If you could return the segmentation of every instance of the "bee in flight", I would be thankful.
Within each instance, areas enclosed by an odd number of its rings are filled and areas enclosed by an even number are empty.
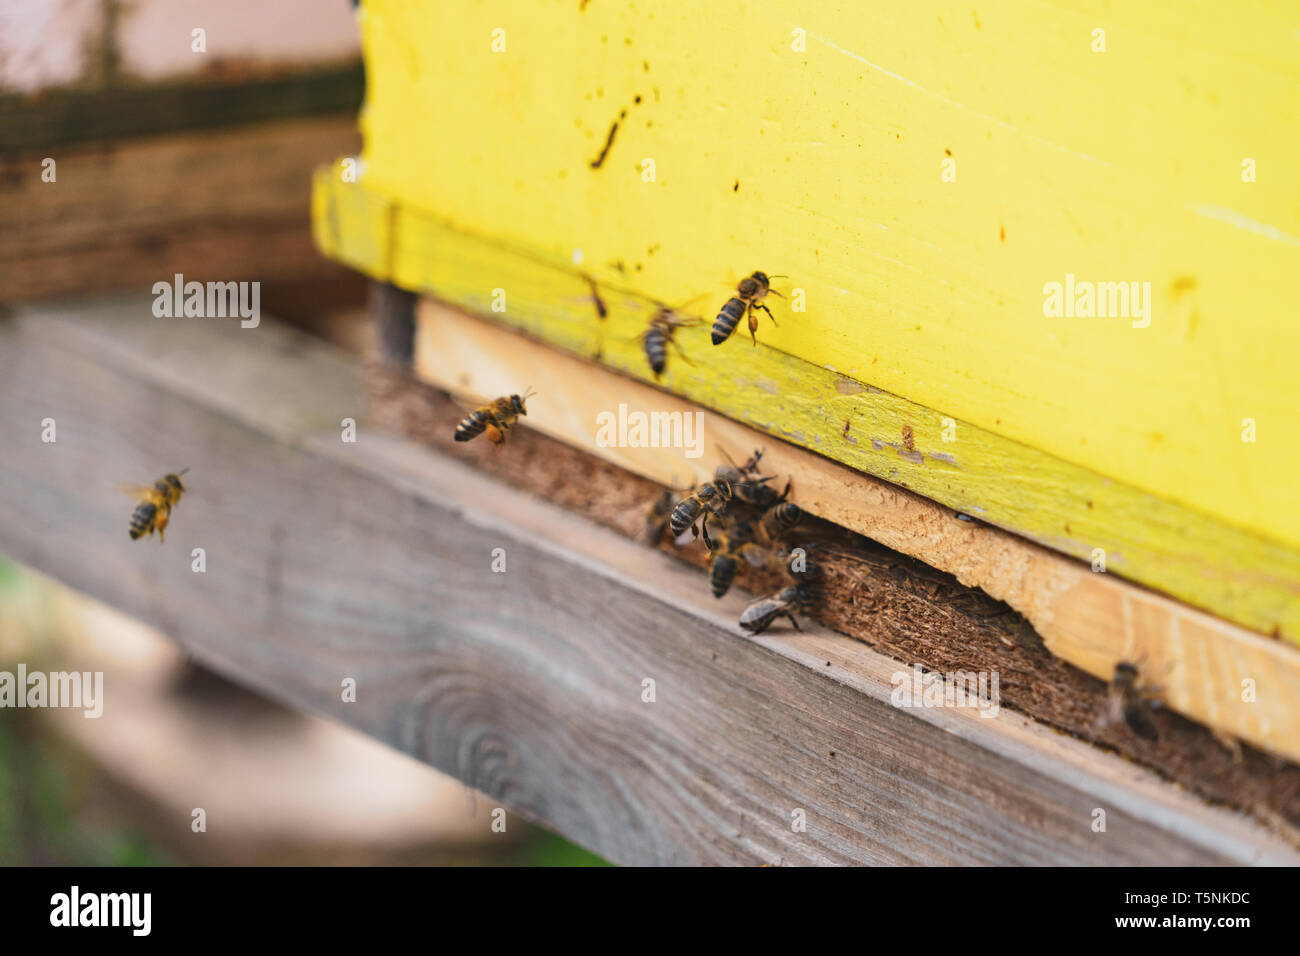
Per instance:
[[[651,368],[657,381],[666,367],[668,346],[672,345],[687,364],[694,365],[686,355],[681,346],[675,339],[675,334],[678,329],[696,326],[703,323],[701,319],[692,317],[681,317],[674,309],[662,305],[651,319],[648,327],[639,337]]]
[[[1102,720],[1103,726],[1114,726],[1122,722],[1135,734],[1144,740],[1153,741],[1158,740],[1158,733],[1149,711],[1155,698],[1155,689],[1138,685],[1138,668],[1130,662],[1124,661],[1117,663],[1113,677],[1108,687],[1106,710]]]
[[[756,331],[758,327],[757,309],[766,312],[775,325],[775,320],[770,310],[762,301],[769,292],[780,297],[785,297],[770,288],[770,277],[763,272],[757,271],[739,282],[735,295],[724,304],[718,314],[712,327],[711,336],[714,346],[719,345],[728,339],[736,328],[742,316],[746,316],[753,343],[756,344]]]
[[[503,396],[470,412],[456,427],[454,438],[456,442],[466,442],[485,432],[489,441],[497,446],[504,442],[508,431],[518,417],[526,414],[525,402],[535,394],[529,389],[522,397],[518,395]]]
[[[796,630],[801,630],[793,614],[794,610],[806,611],[812,601],[811,589],[801,586],[789,586],[778,593],[757,599],[746,607],[739,620],[740,627],[755,634],[761,633],[771,626],[777,617],[783,615],[787,617]]]
[[[188,472],[188,467],[177,473],[169,473],[150,486],[134,485],[120,485],[120,490],[139,499],[130,521],[129,533],[132,540],[151,535],[156,530],[162,544],[172,508],[176,505],[185,489],[179,477]]]
[[[724,516],[727,504],[733,496],[732,485],[724,479],[715,479],[701,485],[694,491],[682,499],[673,509],[670,519],[670,528],[674,536],[680,535],[689,527],[695,535],[703,534],[706,547],[712,550],[713,545],[708,533],[707,522],[710,515],[719,518]],[[699,532],[695,529],[698,520]]]

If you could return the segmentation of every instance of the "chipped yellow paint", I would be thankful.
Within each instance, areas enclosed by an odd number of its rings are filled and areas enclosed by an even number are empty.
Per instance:
[[[1300,346],[1300,178],[1291,174],[1300,146],[1300,23],[1280,5],[1199,1],[1127,5],[999,0],[960,11],[930,0],[907,4],[626,2],[422,5],[370,0],[362,18],[368,81],[364,187],[356,200],[333,173],[318,190],[317,226],[323,247],[371,272],[488,314],[505,297],[503,320],[580,353],[631,369],[636,347],[619,337],[645,319],[644,302],[705,296],[699,309],[710,319],[732,282],[755,268],[786,274],[756,350],[740,335],[714,350],[703,328],[681,333],[700,369],[671,368],[664,386],[814,449],[1082,557],[1105,547],[1109,568],[1262,631],[1300,639],[1300,519],[1289,476],[1300,473],[1300,400],[1293,368]],[[1068,280],[1150,283],[1150,319],[1046,317],[1044,286]],[[607,327],[597,325],[581,269],[598,281],[612,312]],[[387,200],[390,211],[321,223],[321,211],[356,202],[373,212]],[[945,414],[957,421],[957,442],[943,443],[937,425]],[[1254,421],[1258,441],[1243,443],[1243,420]],[[915,450],[902,443],[902,424],[913,425]],[[1242,181],[1248,159],[1259,181]]]

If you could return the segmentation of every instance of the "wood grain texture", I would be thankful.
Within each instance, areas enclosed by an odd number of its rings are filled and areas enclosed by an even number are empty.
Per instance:
[[[760,342],[756,349],[739,340],[714,349],[703,328],[679,336],[693,366],[671,357],[662,383],[666,391],[826,457],[1012,531],[1065,554],[1091,562],[1100,548],[1109,570],[1263,634],[1300,643],[1300,550],[1156,495],[1020,443],[939,409],[928,408],[873,386],[871,375],[816,365]],[[609,316],[599,319],[587,280],[572,267],[458,229],[454,224],[395,204],[368,187],[345,184],[332,167],[318,171],[313,203],[316,241],[326,253],[373,276],[436,296],[646,382],[654,380],[637,340],[657,306],[625,285],[602,286]]]
[[[717,608],[702,601],[697,573],[490,480],[466,466],[362,427],[357,444],[341,443],[337,422],[355,413],[361,388],[355,364],[264,322],[256,331],[214,321],[158,323],[142,298],[101,313],[26,310],[0,324],[0,437],[10,451],[0,464],[0,546],[8,555],[157,626],[220,671],[297,707],[344,720],[436,766],[620,863],[1035,862],[1294,862],[1298,855],[1240,816],[1209,807],[1127,764],[1004,711],[991,720],[957,709],[900,711],[887,704],[892,661],[824,629],[744,638],[731,625],[741,598]],[[176,511],[166,546],[139,547],[125,536],[124,509],[109,488],[115,478],[149,473],[182,459],[194,467],[191,491]],[[509,571],[494,582],[488,571],[491,547],[506,548]],[[58,418],[59,442],[40,443],[40,420]],[[358,678],[358,702],[340,704],[340,680]],[[208,573],[191,573],[189,551],[207,548]],[[644,677],[657,680],[657,703],[641,703]],[[808,832],[791,832],[793,809],[807,810]],[[1107,833],[1089,830],[1097,807],[1107,809]],[[105,720],[112,720],[112,678],[107,675]],[[253,374],[274,356],[277,376]]]
[[[454,392],[478,396],[509,394],[530,385],[540,393],[529,405],[529,425],[668,487],[685,487],[709,476],[727,453],[739,461],[755,448],[765,448],[764,463],[771,473],[793,477],[792,500],[810,512],[956,576],[964,584],[979,588],[1023,614],[1055,655],[1102,679],[1109,679],[1118,661],[1139,661],[1145,671],[1158,675],[1168,706],[1205,725],[1291,759],[1300,759],[1300,651],[1285,643],[1267,639],[1158,594],[980,522],[962,522],[947,508],[710,412],[702,412],[698,459],[688,459],[684,448],[624,447],[602,443],[596,417],[625,406],[629,413],[695,414],[692,404],[621,376],[427,299],[420,312],[417,371],[422,379]],[[1258,691],[1253,702],[1243,702],[1243,684],[1248,679]]]
[[[1235,744],[1167,709],[1151,715],[1158,729],[1158,741],[1142,741],[1125,726],[1105,723],[1106,684],[1051,654],[1026,620],[1007,605],[922,562],[841,527],[808,515],[785,543],[805,547],[822,572],[810,617],[909,667],[920,665],[927,673],[998,673],[1001,705],[1046,726],[1112,750],[1211,803],[1247,810],[1280,836],[1300,848],[1300,767],[1245,744]],[[475,468],[642,544],[647,504],[660,496],[664,486],[526,425],[511,432],[508,455],[484,443],[464,445],[454,441],[454,429],[464,414],[463,404],[384,361],[370,361],[365,375],[373,424],[471,464]],[[778,570],[742,567],[734,586],[753,595],[771,594],[788,583]],[[659,550],[700,569],[698,588],[706,592],[708,559],[703,544],[662,542]]]
[[[307,222],[311,173],[322,158],[357,149],[359,142],[354,117],[333,115],[238,129],[175,135],[82,147],[6,153],[0,159],[0,301],[15,301],[90,291],[149,288],[179,272],[196,281],[333,279],[341,270],[322,262],[312,246]],[[42,182],[42,159],[56,159],[56,182]]]

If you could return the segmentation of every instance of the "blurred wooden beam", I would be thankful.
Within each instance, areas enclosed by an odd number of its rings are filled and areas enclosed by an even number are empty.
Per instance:
[[[120,86],[100,90],[60,89],[43,91],[38,95],[0,94],[0,142],[7,151],[66,150],[83,143],[207,130],[323,114],[356,113],[364,95],[364,69],[358,61],[338,65],[275,76],[257,77],[234,81],[201,77],[171,82]]]
[[[338,280],[348,271],[323,259],[312,245],[309,220],[311,172],[323,158],[356,151],[361,147],[354,116],[330,115],[253,126],[7,154],[0,158],[0,301],[11,302],[68,294],[121,289],[148,290],[155,281],[170,281],[176,272],[199,281]],[[55,181],[42,181],[43,159],[55,159]]]
[[[363,422],[359,371],[353,360],[264,320],[256,330],[219,320],[157,320],[146,296],[96,306],[20,310],[0,326],[0,551],[157,627],[213,668],[292,706],[345,721],[421,759],[619,863],[1151,863],[1296,862],[1300,855],[1240,815],[1204,803],[1131,764],[1004,710],[991,720],[968,708],[896,709],[889,701],[895,661],[821,627],[749,637],[734,627],[742,596],[714,602],[692,570],[443,456],[373,431]],[[142,480],[180,464],[191,465],[190,491],[176,510],[166,544],[130,542],[125,531],[129,506],[111,490],[114,480]],[[340,440],[344,418],[361,420],[356,443]],[[41,442],[42,419],[56,418],[58,442]],[[505,549],[507,573],[489,571],[494,548]],[[341,701],[341,681],[356,678],[357,702]],[[190,569],[195,546],[206,549],[207,572]],[[1092,832],[1096,809],[1106,810],[1106,833]],[[655,680],[656,702],[642,700],[645,679]]]

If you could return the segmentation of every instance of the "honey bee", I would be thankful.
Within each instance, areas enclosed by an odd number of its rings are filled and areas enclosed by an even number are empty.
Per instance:
[[[470,412],[456,427],[454,438],[456,442],[466,442],[485,432],[489,441],[496,445],[502,444],[509,429],[514,423],[518,416],[526,415],[525,401],[534,395],[530,388],[522,397],[518,395],[503,396]]]
[[[1125,661],[1117,663],[1113,677],[1108,687],[1106,710],[1102,723],[1106,726],[1113,726],[1122,722],[1135,734],[1144,740],[1153,741],[1158,739],[1156,727],[1150,716],[1150,706],[1155,699],[1154,689],[1138,685],[1138,670],[1135,664]]]
[[[803,517],[803,511],[795,504],[784,500],[786,494],[782,494],[779,500],[769,506],[760,519],[759,526],[762,533],[766,540],[770,542],[796,527],[801,521]]]
[[[808,588],[799,586],[788,586],[778,593],[757,599],[746,607],[739,620],[739,626],[755,634],[761,633],[771,626],[777,617],[783,615],[787,617],[796,630],[801,630],[793,614],[795,610],[806,611],[812,600],[812,594]]]
[[[190,468],[186,468],[177,473],[168,473],[151,486],[135,485],[119,485],[123,492],[139,499],[130,521],[129,533],[132,540],[151,535],[156,530],[162,544],[172,508],[176,505],[185,489],[180,479]]]
[[[757,309],[766,312],[775,325],[775,320],[769,308],[761,301],[770,292],[778,297],[785,298],[770,288],[770,277],[759,270],[741,280],[737,287],[736,294],[722,306],[716,318],[711,331],[712,342],[716,346],[728,340],[744,314],[747,318],[752,340],[756,345],[756,331],[758,327]]]
[[[666,489],[650,505],[646,512],[644,524],[644,540],[651,547],[657,547],[662,540],[664,534],[668,527],[670,516],[675,506],[675,493],[670,489]]]
[[[699,318],[679,316],[675,310],[662,305],[651,319],[648,327],[639,338],[654,376],[658,380],[666,367],[668,346],[672,345],[687,364],[695,365],[686,355],[681,346],[675,339],[677,329],[697,326],[703,322]]]
[[[715,479],[701,485],[694,491],[685,497],[674,507],[670,519],[670,528],[674,536],[680,535],[689,527],[695,537],[702,533],[706,546],[712,551],[713,545],[708,533],[707,524],[710,515],[720,518],[725,514],[727,504],[733,496],[731,484],[724,479]],[[695,530],[698,522],[699,531]]]
[[[766,508],[783,499],[789,490],[788,483],[785,493],[779,495],[775,489],[766,484],[774,476],[759,476],[758,464],[763,454],[763,449],[757,449],[743,465],[736,465],[724,449],[719,449],[728,462],[723,465],[719,465],[715,471],[715,479],[725,479],[732,485],[733,495],[736,499],[760,508]]]
[[[716,544],[710,554],[710,582],[715,598],[721,598],[727,593],[737,574],[741,558],[754,567],[760,567],[766,564],[768,559],[767,553],[752,540],[752,529],[745,525],[738,525],[717,535]]]

